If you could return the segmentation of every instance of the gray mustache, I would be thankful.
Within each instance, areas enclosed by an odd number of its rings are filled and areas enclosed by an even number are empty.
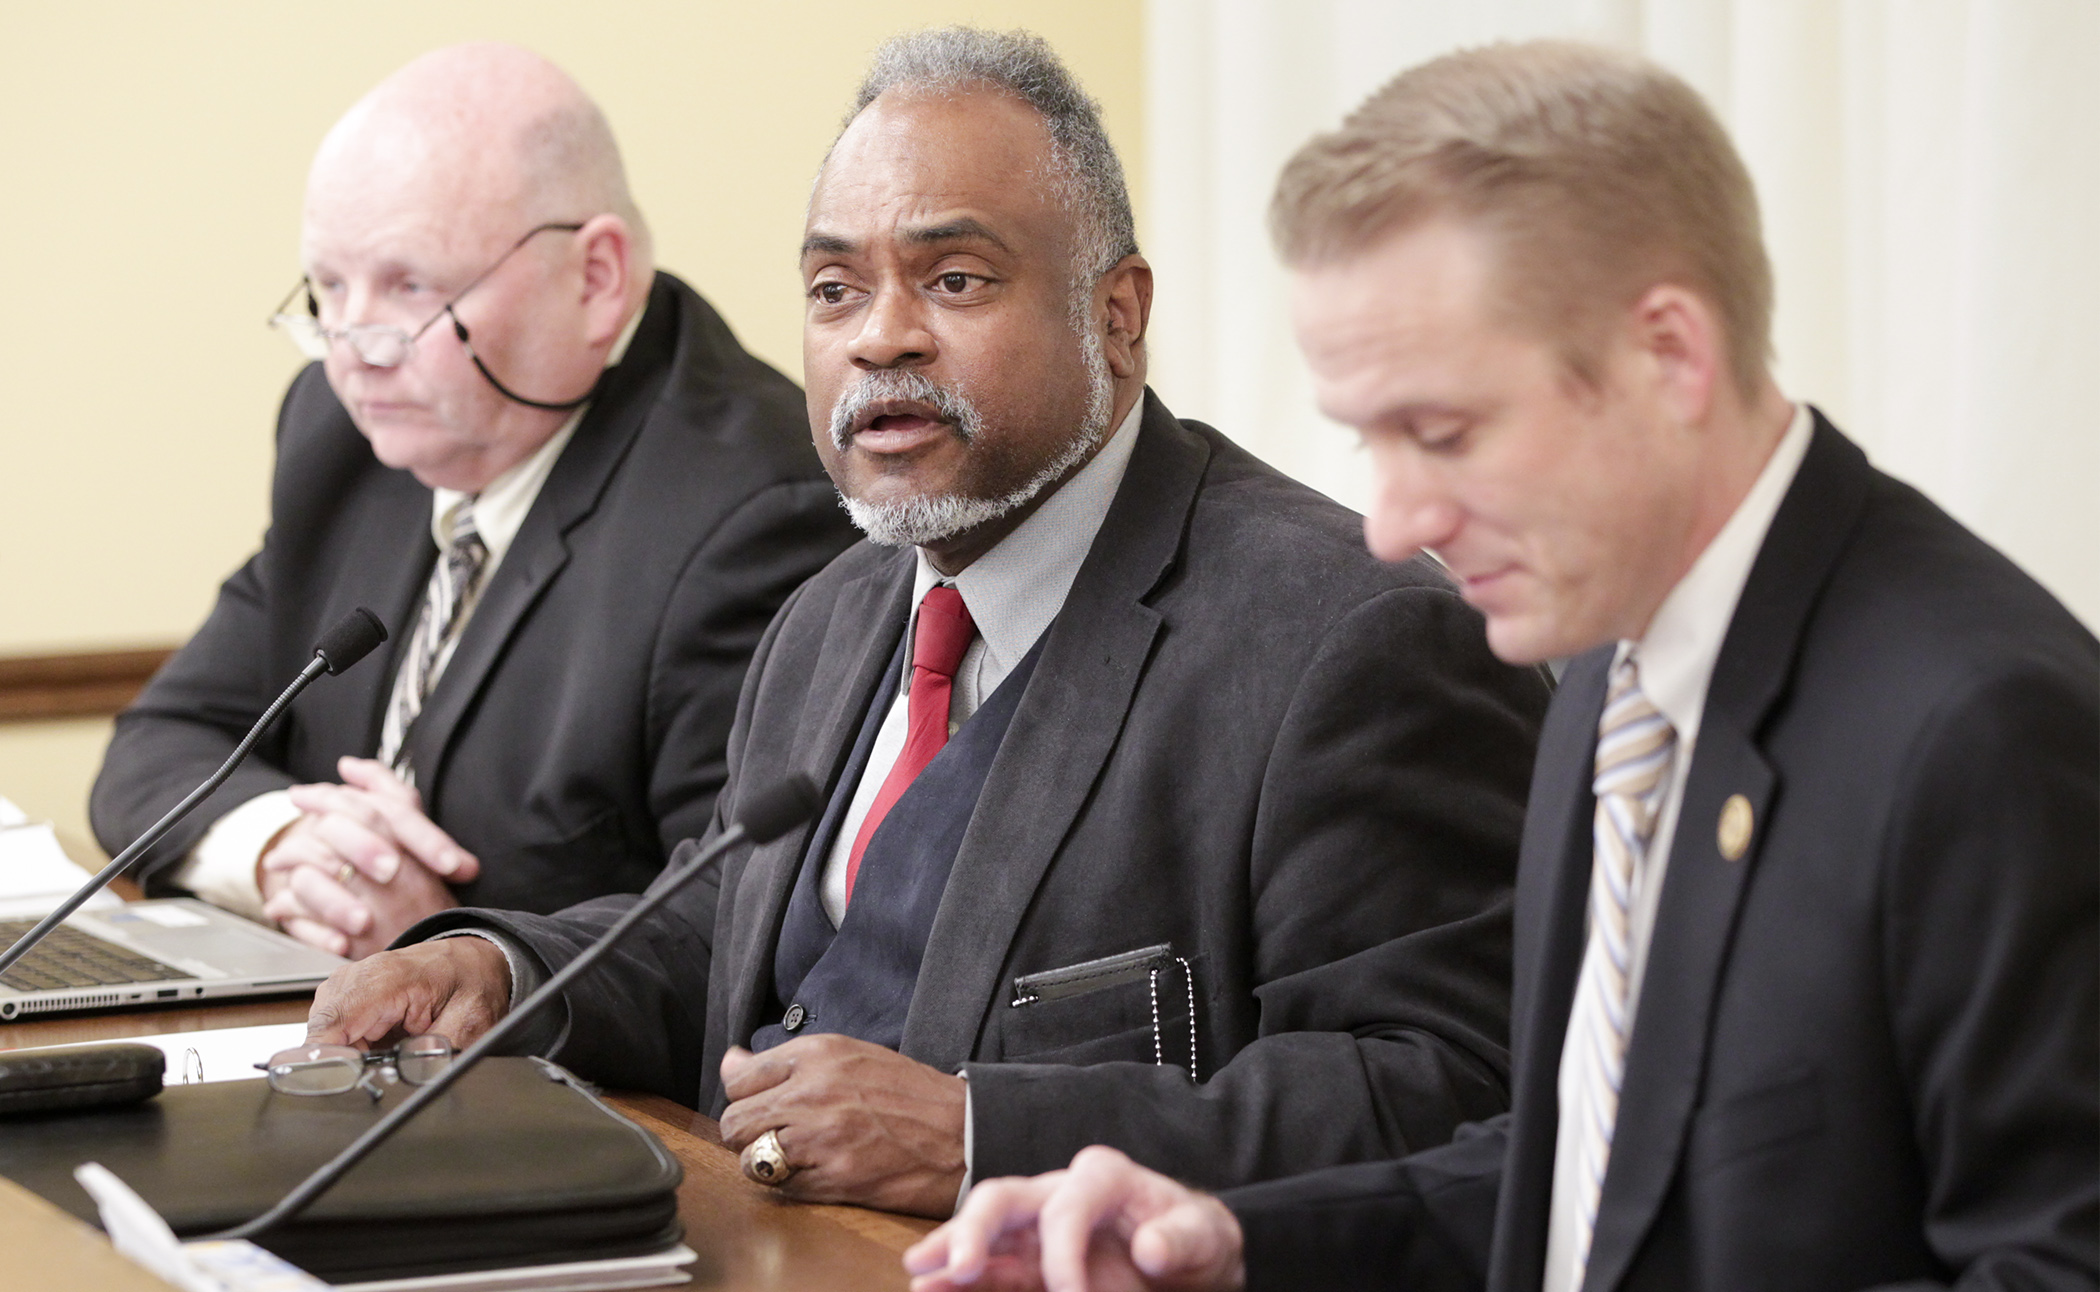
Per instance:
[[[884,369],[865,373],[853,387],[842,393],[835,403],[830,422],[831,437],[835,446],[842,451],[850,446],[853,427],[873,405],[892,400],[910,400],[933,408],[939,419],[955,427],[960,438],[967,444],[977,435],[981,422],[976,409],[962,393],[937,384],[921,373],[911,370]]]

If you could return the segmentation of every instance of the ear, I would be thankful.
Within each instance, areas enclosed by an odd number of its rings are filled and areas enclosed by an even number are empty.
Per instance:
[[[630,261],[633,239],[631,230],[618,215],[601,214],[590,219],[574,236],[582,257],[582,301],[586,342],[593,345],[610,343],[623,327],[632,280]]]
[[[1670,282],[1649,287],[1635,302],[1628,317],[1633,343],[1648,362],[1660,396],[1681,425],[1702,425],[1708,420],[1723,382],[1727,380],[1724,333],[1717,310],[1700,294]]]
[[[1119,261],[1097,285],[1095,318],[1106,313],[1105,357],[1112,373],[1119,379],[1142,377],[1144,369],[1143,340],[1149,320],[1153,291],[1152,271],[1142,256],[1130,255]]]

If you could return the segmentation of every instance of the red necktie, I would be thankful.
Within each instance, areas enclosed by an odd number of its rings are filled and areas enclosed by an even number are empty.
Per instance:
[[[977,631],[959,592],[951,586],[937,585],[927,591],[919,606],[914,640],[912,681],[908,697],[908,730],[905,743],[857,833],[848,861],[846,890],[849,903],[866,847],[889,810],[948,741],[953,679]]]

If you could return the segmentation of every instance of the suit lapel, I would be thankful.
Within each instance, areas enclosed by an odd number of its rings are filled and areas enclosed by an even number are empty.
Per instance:
[[[1525,819],[1516,903],[1515,992],[1512,1011],[1513,1125],[1496,1218],[1493,1265],[1497,1292],[1537,1288],[1542,1278],[1558,1126],[1558,1077],[1560,1060],[1587,935],[1585,918],[1592,862],[1591,822],[1594,810],[1591,767],[1614,645],[1607,645],[1572,661],[1560,682],[1541,739]]]
[[[415,722],[406,742],[426,801],[434,801],[458,727],[527,614],[569,560],[568,532],[595,510],[613,474],[639,432],[663,383],[678,332],[675,301],[669,289],[660,282],[626,356],[607,376],[605,385],[555,464],[462,634],[458,645]]]
[[[795,770],[823,789],[828,803],[888,663],[894,658],[910,608],[917,560],[907,551],[845,585],[835,602],[805,694],[803,713],[787,737]],[[773,981],[772,962],[787,906],[815,827],[812,822],[749,854],[737,881],[727,951],[715,972],[730,982],[725,1036],[741,1044],[758,1025]]]
[[[311,729],[342,732],[348,741],[341,751],[369,758],[376,750],[397,663],[418,612],[435,554],[429,534],[431,493],[406,472],[381,467],[343,412],[341,429],[376,479],[369,491],[361,490],[355,513],[338,531],[351,536],[348,556],[334,565],[312,629],[317,633],[360,606],[371,609],[385,627],[389,637],[372,658],[325,686],[309,689],[296,704]],[[312,637],[287,642],[288,657],[302,663],[311,658]],[[332,759],[326,776],[334,777]]]
[[[1137,443],[1114,501],[1065,602],[1043,641],[1043,653],[986,780],[934,922],[904,1032],[902,1053],[949,1071],[971,1057],[984,1012],[997,995],[997,976],[1029,903],[1115,746],[1162,620],[1144,600],[1179,559],[1183,531],[1209,456],[1209,446],[1182,427],[1149,391]]]
[[[1624,1279],[1669,1190],[1704,1079],[1713,1003],[1728,959],[1740,901],[1756,865],[1778,779],[1756,743],[1766,715],[1785,687],[1805,625],[1863,507],[1870,473],[1862,454],[1817,413],[1814,437],[1756,559],[1716,663],[1670,854],[1627,1059],[1620,1109],[1585,1282],[1588,1289],[1611,1289]],[[1724,856],[1719,843],[1724,806],[1736,795],[1746,801],[1751,825],[1747,847],[1732,860]]]

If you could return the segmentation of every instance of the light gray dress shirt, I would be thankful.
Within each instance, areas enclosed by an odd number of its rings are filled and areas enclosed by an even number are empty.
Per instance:
[[[951,734],[995,690],[1056,617],[1119,488],[1135,442],[1143,405],[1140,400],[1097,453],[1010,534],[952,579],[942,577],[920,550],[907,634],[915,632],[918,603],[937,582],[955,585],[980,634],[965,654],[950,697]],[[874,800],[900,754],[908,732],[908,699],[912,669],[907,645],[898,691],[872,746],[866,766],[827,859],[822,886],[823,908],[836,928],[845,912],[847,862],[854,842]]]

